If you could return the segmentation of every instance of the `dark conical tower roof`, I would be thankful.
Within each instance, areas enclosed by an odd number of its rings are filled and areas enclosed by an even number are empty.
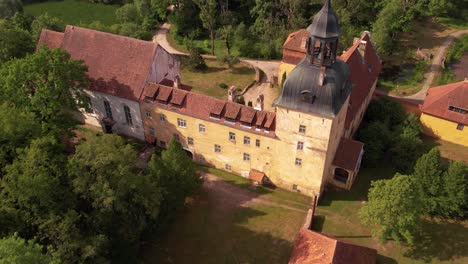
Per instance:
[[[307,28],[307,30],[311,36],[315,36],[321,38],[335,38],[339,36],[341,31],[339,27],[338,18],[335,12],[331,6],[331,0],[326,0],[325,4],[322,8],[314,17],[313,23]]]

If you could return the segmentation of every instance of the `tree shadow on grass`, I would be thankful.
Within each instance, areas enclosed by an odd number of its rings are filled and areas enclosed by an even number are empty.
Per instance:
[[[464,224],[453,220],[433,219],[424,219],[422,226],[422,232],[417,238],[414,246],[408,248],[404,255],[407,257],[420,260],[427,262],[431,262],[431,260],[448,261],[455,258],[466,257],[468,256],[467,247],[468,249],[468,230]]]

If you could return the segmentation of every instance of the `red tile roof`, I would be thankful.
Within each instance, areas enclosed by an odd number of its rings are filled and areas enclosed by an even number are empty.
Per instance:
[[[259,111],[249,107],[200,94],[191,92],[188,92],[159,84],[150,84],[145,86],[144,94],[147,94],[149,89],[153,89],[154,86],[157,85],[158,90],[156,99],[161,95],[161,90],[166,95],[172,93],[171,102],[172,103],[175,97],[180,98],[184,97],[185,99],[179,107],[175,107],[170,104],[165,104],[155,100],[154,101],[144,96],[140,99],[144,102],[152,104],[156,107],[179,113],[185,115],[235,128],[241,130],[260,135],[275,138],[274,127],[276,114],[272,112]],[[260,127],[260,130],[255,129],[255,127],[246,127],[241,124],[241,120],[248,120],[251,118],[252,112],[254,116],[251,124],[256,124],[258,117],[265,117],[266,120],[265,125]],[[232,123],[227,123],[223,120],[226,116],[223,112],[224,105],[232,110],[234,114],[237,110],[237,114],[236,122]],[[210,117],[210,113],[219,113],[220,120],[217,120]],[[180,99],[176,99],[176,101],[180,101]]]
[[[145,83],[150,72],[151,66],[157,50],[157,44],[153,42],[144,41],[112,34],[68,25],[64,31],[62,44],[58,45],[59,34],[47,30],[43,31],[39,40],[38,46],[45,44],[51,48],[61,47],[69,52],[72,58],[76,59],[83,60],[88,67],[88,74],[91,81],[91,85],[90,89],[101,92],[132,100],[138,100],[142,93]]]
[[[42,45],[44,45],[50,48],[58,48],[62,46],[64,35],[64,33],[60,32],[53,31],[45,29],[42,29],[41,34],[36,48],[36,52]]]
[[[249,179],[251,179],[253,181],[261,184],[263,181],[264,176],[265,178],[265,173],[254,169],[251,169],[249,173]]]
[[[182,106],[183,103],[185,99],[188,92],[180,89],[173,89],[172,96],[172,98],[170,102],[175,105]]]
[[[293,251],[288,264],[376,264],[377,250],[344,242],[328,236],[303,228],[300,231],[296,239]]]
[[[468,126],[468,115],[466,112],[465,114],[449,110],[450,106],[456,107],[468,111],[468,82],[463,81],[459,82],[445,85],[432,88],[428,90],[428,93],[421,108],[422,112],[430,115],[454,122],[463,124]]]
[[[162,102],[168,103],[169,99],[171,94],[174,89],[171,88],[171,87],[159,85],[158,88],[158,94],[156,98],[156,100],[158,100]]]
[[[241,105],[237,103],[229,102],[227,102],[226,106],[226,110],[224,116],[225,117],[231,119],[237,119],[238,116],[241,108]]]
[[[341,138],[341,140],[337,150],[334,158],[333,165],[337,166],[350,171],[356,171],[357,167],[361,153],[363,149],[364,144],[358,141],[353,140],[345,138]]]
[[[350,97],[351,107],[348,109],[345,124],[346,128],[349,128],[352,122],[356,117],[364,101],[370,94],[373,85],[378,79],[382,66],[381,61],[372,42],[369,37],[368,33],[364,32],[360,39],[356,40],[352,47],[343,53],[339,58],[348,64],[351,72],[350,80],[353,85],[353,88]],[[306,50],[301,48],[302,40],[305,36],[309,36],[307,30],[304,29],[291,33],[283,46],[283,62],[293,64],[298,64],[306,54]],[[363,48],[362,57],[359,47],[362,42],[366,42],[365,48]]]
[[[158,90],[158,84],[152,83],[148,83],[147,85],[147,89],[145,91],[145,97],[151,98],[154,99]]]
[[[242,106],[241,110],[240,119],[241,122],[252,124],[253,121],[255,117],[256,111],[256,110],[250,107],[246,106]]]

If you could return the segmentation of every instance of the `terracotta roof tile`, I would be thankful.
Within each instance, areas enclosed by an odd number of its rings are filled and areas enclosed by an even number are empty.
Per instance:
[[[266,134],[265,131],[243,127],[240,122],[235,122],[231,124],[227,124],[221,120],[210,118],[210,114],[214,111],[223,117],[223,109],[226,104],[235,104],[230,102],[225,101],[197,93],[187,92],[167,86],[163,86],[158,84],[159,90],[157,98],[160,96],[162,91],[166,94],[170,94],[172,91],[172,98],[180,96],[176,94],[185,94],[185,103],[180,107],[175,107],[170,104],[164,104],[157,100],[143,99],[141,101],[152,104],[159,108],[164,109],[210,122],[216,123],[252,133],[272,138],[276,138],[273,125]],[[262,111],[258,111],[252,108],[252,110],[247,110],[249,107],[236,104],[244,110],[241,110],[250,113],[253,109],[254,116],[258,114],[260,116],[269,116],[271,123],[274,125],[275,113],[273,113]],[[148,89],[152,87],[151,85],[146,85],[144,93],[146,94]],[[235,106],[230,106],[234,109],[238,108]],[[263,125],[261,128],[264,129]]]
[[[150,72],[152,62],[158,49],[163,49],[153,42],[144,41],[103,32],[68,25],[65,30],[61,47],[70,53],[71,57],[75,59],[83,60],[88,67],[88,73],[91,83],[90,89],[124,98],[137,101],[140,97],[144,88],[145,83]],[[48,41],[51,35],[50,31],[43,31],[38,44],[44,43],[52,48],[57,47],[57,41]]]
[[[64,35],[64,33],[60,32],[53,31],[45,29],[42,29],[40,37],[37,44],[36,51],[39,50],[40,47],[44,45],[49,48],[59,48],[62,46]]]
[[[460,123],[468,126],[468,113],[461,113],[449,110],[450,106],[456,107],[468,111],[468,82],[459,82],[445,85],[432,88],[428,90],[428,94],[425,99],[421,109],[423,113],[427,114],[448,120],[456,123]]]
[[[363,149],[364,144],[358,141],[353,140],[345,138],[341,138],[341,140],[337,150],[334,158],[333,165],[337,166],[350,171],[355,171],[357,167],[361,153]]]
[[[156,100],[167,103],[168,102],[170,97],[173,90],[171,87],[159,85],[158,96],[157,94]]]
[[[174,86],[174,81],[172,80],[166,79],[164,79],[160,81],[159,84],[172,87]],[[191,91],[192,87],[188,85],[181,83],[179,89],[181,89],[187,91]]]
[[[180,89],[173,89],[171,103],[179,106],[183,106],[182,105],[186,97],[187,93],[188,92]]]
[[[256,126],[263,126],[264,123],[266,119],[266,112],[262,111],[258,111],[257,114]]]
[[[157,93],[159,86],[157,84],[153,83],[149,83],[145,86],[147,86],[145,90],[145,97],[151,98],[154,99]]]
[[[231,102],[227,102],[226,106],[226,110],[224,116],[226,118],[227,118],[231,119],[236,120],[239,114],[241,107],[241,105],[236,103]]]
[[[251,169],[249,173],[249,179],[251,179],[253,181],[260,183],[262,183],[264,176],[265,178],[265,173],[254,169]]]
[[[266,120],[264,126],[265,127],[269,129],[273,129],[275,118],[275,113],[273,112],[267,112],[266,116]]]
[[[304,53],[306,53],[305,45],[305,40],[307,40],[309,36],[308,30],[302,29],[300,30],[299,30],[289,34],[283,46],[283,49],[286,49],[294,51],[298,51]]]
[[[331,237],[303,228],[300,231],[296,239],[292,254],[289,261],[289,264],[376,264],[377,251],[374,249],[361,246],[341,241]]]
[[[241,109],[240,120],[242,122],[252,124],[255,117],[256,111],[256,110],[250,107],[244,106],[243,105]]]
[[[219,116],[221,116],[223,110],[226,104],[226,102],[224,101],[216,101],[212,106],[210,112],[210,113]]]

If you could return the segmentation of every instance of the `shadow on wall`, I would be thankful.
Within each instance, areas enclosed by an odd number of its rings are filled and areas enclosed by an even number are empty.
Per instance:
[[[276,209],[266,209],[260,205],[252,208],[243,206],[262,194],[249,192],[224,181],[207,177],[201,190],[190,205],[182,212],[173,225],[163,237],[147,243],[142,250],[143,263],[275,263],[287,263],[293,246],[292,242],[285,239],[275,232],[267,231],[275,228],[275,222],[279,216],[267,211]],[[296,229],[300,229],[300,222]]]

